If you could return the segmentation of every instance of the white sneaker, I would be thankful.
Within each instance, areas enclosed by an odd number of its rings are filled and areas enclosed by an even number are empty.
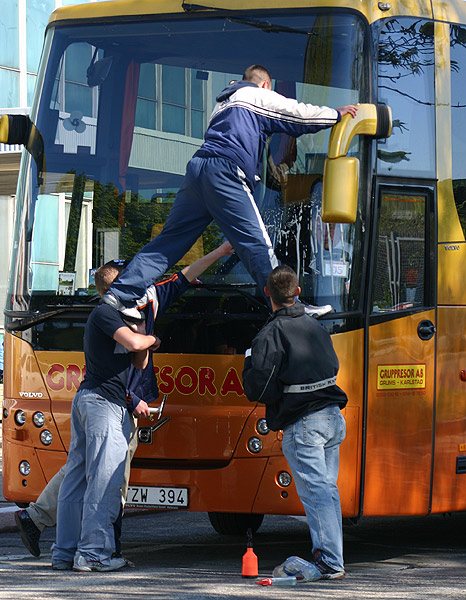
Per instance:
[[[112,571],[118,570],[126,565],[125,559],[121,557],[114,557],[110,558],[109,564],[103,564],[102,562],[94,560],[89,560],[78,554],[75,558],[73,566],[73,570],[79,572],[86,572],[97,571],[101,572]]]
[[[315,306],[309,304],[303,303],[305,307],[305,313],[315,318],[318,318],[333,311],[332,305]]]
[[[136,323],[144,320],[144,314],[139,310],[135,307],[129,308],[124,305],[119,299],[110,292],[107,292],[102,298],[102,302],[103,302],[114,308],[122,314],[125,318]]]

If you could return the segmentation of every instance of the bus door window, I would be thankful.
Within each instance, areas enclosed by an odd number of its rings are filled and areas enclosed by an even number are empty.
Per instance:
[[[373,290],[372,309],[373,313],[389,312],[425,306],[430,303],[426,293],[429,289],[427,274],[431,270],[426,268],[426,260],[428,245],[426,241],[428,217],[428,197],[425,193],[407,192],[385,189],[381,191],[380,207],[375,256],[376,257]]]

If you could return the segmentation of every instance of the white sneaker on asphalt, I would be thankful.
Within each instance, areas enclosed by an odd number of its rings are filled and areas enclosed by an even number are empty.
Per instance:
[[[105,564],[99,561],[93,560],[89,560],[85,558],[80,554],[75,557],[73,566],[73,570],[79,572],[87,572],[96,571],[101,572],[114,571],[120,569],[126,565],[126,560],[121,557],[114,557],[110,558],[109,564]]]

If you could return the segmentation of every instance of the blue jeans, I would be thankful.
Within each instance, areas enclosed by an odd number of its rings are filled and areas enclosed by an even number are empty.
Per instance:
[[[337,482],[339,466],[339,448],[346,435],[346,424],[338,406],[333,405],[314,413],[308,414],[284,429],[282,445],[282,449],[291,469],[298,494],[304,507],[311,535],[313,556],[320,549],[324,563],[339,571],[344,569],[341,508]]]
[[[60,487],[58,499],[56,541],[52,548],[52,562],[73,561],[76,551],[89,560],[97,560],[107,565],[115,548],[114,523],[119,516],[121,501],[121,487],[123,482],[130,429],[129,413],[125,407],[112,403],[89,390],[78,390],[73,400],[71,412],[71,439],[64,479]]]

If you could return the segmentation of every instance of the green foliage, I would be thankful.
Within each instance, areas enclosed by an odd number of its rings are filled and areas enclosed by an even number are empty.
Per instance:
[[[97,181],[94,186],[93,222],[94,232],[104,229],[118,229],[120,233],[120,253],[119,258],[130,259],[146,244],[153,238],[153,225],[164,225],[172,207],[175,196],[175,192],[168,192],[165,196],[165,202],[148,202],[138,194],[133,194],[129,197],[125,194],[119,194],[113,183],[103,184]],[[208,253],[222,243],[223,239],[220,228],[213,222],[202,235],[204,255]],[[97,255],[97,237],[94,246],[94,264],[98,264]],[[174,266],[172,272],[177,271],[186,265],[180,263]],[[208,269],[215,272],[215,265]],[[160,228],[154,233],[158,233]]]

